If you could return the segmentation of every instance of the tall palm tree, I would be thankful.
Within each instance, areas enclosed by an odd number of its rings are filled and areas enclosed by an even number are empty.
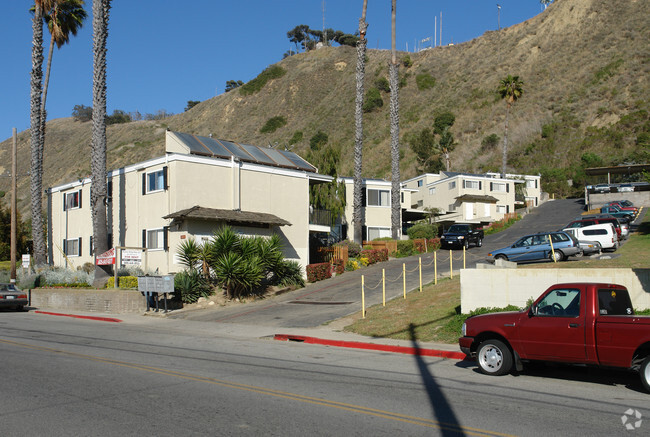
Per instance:
[[[91,172],[91,211],[93,226],[94,256],[98,255],[108,250],[108,238],[106,202],[107,197],[106,144],[106,56],[107,50],[106,45],[108,34],[108,22],[110,6],[110,0],[93,0],[93,93]],[[96,265],[95,270],[95,278],[93,286],[102,287],[108,279],[108,272],[101,267]]]
[[[396,0],[392,0],[391,5],[391,29],[392,33],[391,44],[391,62],[389,66],[390,98],[390,123],[391,145],[391,226],[393,239],[398,239],[401,228],[400,176],[399,161],[399,103],[398,96],[399,92],[398,67],[396,48]]]
[[[70,34],[76,36],[77,32],[82,26],[87,14],[83,7],[85,0],[51,0],[50,8],[43,11],[43,19],[48,27],[51,37],[46,70],[45,79],[43,85],[41,108],[41,120],[42,128],[40,133],[41,137],[41,154],[43,150],[45,132],[46,114],[46,102],[51,69],[54,44],[59,49],[65,44],[69,42]]]
[[[30,120],[31,142],[30,186],[31,194],[32,235],[35,266],[43,266],[46,261],[46,248],[42,212],[42,156],[40,148],[41,106],[43,72],[42,74],[43,54],[43,10],[48,8],[51,4],[51,0],[35,0],[34,15],[32,24],[33,34],[32,61],[32,69],[30,79]]]
[[[359,31],[360,37],[357,43],[356,91],[355,122],[354,174],[353,215],[354,241],[362,245],[362,228],[363,224],[362,207],[362,160],[363,138],[363,105],[364,91],[365,69],[365,61],[367,41],[365,37],[367,29],[367,24],[365,21],[367,6],[367,0],[363,0],[362,16],[359,21]]]
[[[502,166],[501,177],[504,178],[506,173],[507,155],[507,138],[510,107],[520,98],[524,91],[523,88],[524,82],[520,80],[518,76],[507,75],[505,78],[501,79],[498,91],[502,99],[504,99],[506,103],[506,110],[505,129],[504,142],[502,156]]]

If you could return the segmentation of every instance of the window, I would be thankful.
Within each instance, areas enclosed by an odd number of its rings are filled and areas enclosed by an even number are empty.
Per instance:
[[[417,206],[419,207],[423,207],[423,200],[418,200],[417,202]]]
[[[422,187],[423,185],[423,180],[418,180],[417,183],[417,187]]]
[[[491,191],[500,192],[506,192],[507,183],[490,183],[490,187]]]
[[[537,188],[538,186],[537,180],[526,180],[526,188]]]
[[[74,239],[63,240],[63,251],[66,256],[81,256],[81,249],[82,237]]]
[[[453,182],[449,182],[448,186],[449,190],[455,189],[456,187],[456,181],[451,181]]]
[[[64,211],[72,209],[76,209],[81,207],[81,190],[79,190],[69,193],[64,193],[64,202],[63,207]]]
[[[454,204],[450,204],[448,210],[448,212],[451,212],[456,211],[456,205]]]
[[[507,210],[506,205],[496,205],[496,213],[501,214],[506,214]]]
[[[429,187],[429,195],[434,195],[436,190],[436,188],[435,187],[431,187],[430,189]]]
[[[469,189],[473,189],[480,190],[481,188],[481,182],[479,181],[469,180],[465,180],[464,183],[464,188]]]
[[[537,316],[543,316],[570,317],[579,317],[580,313],[580,291],[577,289],[558,289],[552,291],[543,298],[537,305]]]
[[[387,190],[367,189],[368,206],[375,206],[390,207],[390,192]]]
[[[152,229],[142,229],[142,246],[150,250],[162,250],[169,251],[168,240],[168,227],[162,227],[164,228]]]
[[[623,290],[611,289],[598,289],[599,309],[599,313],[602,315],[630,315],[633,313],[632,306],[628,293],[624,293]]]
[[[142,186],[142,195],[150,193],[163,191],[167,189],[167,167],[163,167],[162,169],[155,171],[147,173],[143,173]]]
[[[367,230],[367,236],[369,241],[379,238],[387,237],[391,237],[391,229],[389,228],[377,227],[368,227]]]
[[[551,234],[551,238],[553,243],[557,243],[564,242],[568,241],[570,239],[566,234],[562,233],[554,233],[556,234]]]

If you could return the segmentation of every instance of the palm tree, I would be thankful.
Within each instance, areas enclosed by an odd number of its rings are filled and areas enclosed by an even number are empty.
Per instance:
[[[43,10],[48,9],[51,4],[51,0],[35,0],[34,15],[32,24],[33,34],[32,61],[30,100],[31,161],[31,176],[30,180],[32,224],[32,234],[34,254],[34,259],[36,266],[43,266],[46,261],[46,248],[42,212],[42,155],[40,151],[40,138],[41,116],[43,45]]]
[[[362,208],[362,161],[363,139],[363,101],[364,95],[365,63],[366,49],[367,41],[365,37],[367,29],[367,24],[365,21],[367,6],[367,0],[363,0],[362,16],[359,21],[359,31],[360,37],[357,43],[356,91],[355,122],[354,174],[353,215],[354,241],[362,245],[362,227],[363,223]]]
[[[110,4],[110,0],[93,0],[93,94],[91,172],[91,214],[93,223],[94,251],[95,256],[108,250],[108,237],[106,203],[107,197],[106,144],[106,44],[108,33],[108,23]],[[108,272],[100,266],[96,266],[93,286],[102,287],[108,279]]]
[[[519,78],[519,76],[508,75],[500,81],[498,92],[505,101],[506,103],[506,109],[505,130],[503,150],[502,161],[502,166],[501,177],[504,178],[506,173],[507,153],[507,139],[509,116],[510,107],[520,98],[524,91],[523,88],[524,83]]]
[[[399,92],[398,75],[398,69],[399,65],[397,61],[396,50],[396,0],[392,0],[391,7],[391,31],[392,29],[391,50],[392,54],[389,69],[390,95],[390,121],[391,143],[391,226],[393,239],[398,239],[401,227],[400,177],[399,160],[399,105],[398,96]]]

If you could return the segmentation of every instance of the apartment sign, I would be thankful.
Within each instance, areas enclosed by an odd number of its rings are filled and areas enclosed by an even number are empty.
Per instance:
[[[115,250],[116,249],[112,248],[111,249],[97,256],[96,261],[96,265],[111,265],[115,264]]]
[[[141,250],[136,250],[126,249],[121,251],[121,265],[142,265],[142,254]]]

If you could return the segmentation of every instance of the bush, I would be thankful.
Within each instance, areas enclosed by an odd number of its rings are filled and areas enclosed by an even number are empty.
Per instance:
[[[410,239],[430,239],[436,237],[438,233],[438,224],[418,223],[408,229],[407,233]]]
[[[260,130],[261,133],[271,133],[284,126],[287,124],[287,119],[283,116],[276,116],[267,120],[264,126]]]
[[[403,59],[401,63],[405,66],[403,67],[409,68],[413,65],[413,61],[411,59],[410,55],[406,54]]]
[[[317,151],[318,150],[323,146],[327,144],[329,140],[328,135],[320,130],[315,134],[315,135],[311,137],[310,142],[310,146],[311,150]]]
[[[452,317],[441,329],[442,331],[450,333],[460,334],[462,325],[469,317],[477,315],[497,312],[512,311],[518,311],[522,310],[521,308],[511,305],[504,308],[486,308],[482,307],[472,311],[468,314],[457,314]]]
[[[416,83],[419,90],[425,90],[433,88],[435,85],[436,81],[434,77],[427,73],[423,73],[416,75]]]
[[[202,275],[197,270],[188,270],[175,274],[174,281],[175,292],[180,294],[181,301],[186,304],[194,303],[201,297],[207,297],[212,294],[212,290]]]
[[[92,108],[84,105],[75,105],[72,112],[72,115],[75,121],[85,122],[92,120]]]
[[[397,242],[397,256],[400,257],[404,257],[413,255],[415,250],[415,246],[413,240],[400,240],[398,241]]]
[[[361,253],[361,259],[367,259],[369,264],[374,264],[378,262],[388,261],[388,249],[381,249],[377,250],[373,249],[364,249]]]
[[[362,250],[361,245],[353,241],[349,240],[345,240],[335,244],[337,245],[335,246],[347,246],[348,250],[348,254],[349,258],[357,258]]]
[[[481,144],[481,151],[485,152],[490,151],[496,148],[500,141],[500,137],[496,134],[494,133],[489,135],[488,135],[483,138]]]
[[[383,101],[379,89],[375,88],[371,88],[367,91],[363,107],[363,112],[372,112],[375,108],[379,108],[383,106]]]
[[[286,74],[286,70],[281,67],[277,65],[274,65],[269,67],[263,71],[254,79],[239,87],[240,94],[244,96],[251,95],[261,90],[266,84],[270,80],[279,78]]]
[[[375,87],[381,91],[388,92],[390,92],[390,85],[388,80],[384,77],[381,77],[376,79],[374,83]]]
[[[342,259],[333,259],[332,262],[334,268],[334,272],[338,275],[343,274],[345,270],[345,265]]]
[[[53,268],[55,269],[45,271],[41,276],[41,285],[53,287],[69,287],[80,288],[89,287],[93,282],[94,274],[89,274],[81,270],[74,270],[59,268]]]
[[[278,273],[279,278],[278,285],[283,286],[293,286],[299,288],[305,287],[305,280],[302,271],[302,267],[297,261],[291,260],[284,260],[281,268],[281,272]]]
[[[318,263],[314,264],[307,265],[306,270],[307,276],[307,280],[312,283],[329,278],[331,278],[331,263]]]
[[[133,276],[118,276],[118,288],[134,289],[138,289],[138,278]],[[110,277],[107,283],[106,288],[114,288],[115,282],[115,277]]]
[[[348,260],[348,261],[345,266],[345,270],[348,271],[354,271],[360,269],[359,262],[355,260]]]

